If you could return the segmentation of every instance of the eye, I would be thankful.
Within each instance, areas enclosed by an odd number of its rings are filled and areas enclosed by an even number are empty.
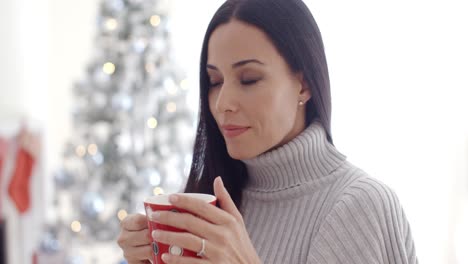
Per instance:
[[[212,83],[210,81],[209,85],[210,89],[211,87],[215,87],[218,86],[222,84],[222,82]]]
[[[223,83],[223,79],[222,78],[209,76],[208,81],[208,86],[209,88],[218,86]]]
[[[252,85],[259,81],[260,80],[256,80],[257,79],[253,80],[241,80],[241,84],[244,85]]]

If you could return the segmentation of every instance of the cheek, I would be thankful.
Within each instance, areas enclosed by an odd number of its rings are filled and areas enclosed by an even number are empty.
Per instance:
[[[278,115],[283,115],[281,107],[282,107],[282,103],[270,93],[265,93],[252,96],[248,99],[243,101],[243,105],[245,112],[252,123],[251,125],[255,127],[256,136],[258,136],[260,141],[271,138],[271,135],[280,119],[283,119]]]
[[[296,111],[296,106],[290,94],[283,92],[283,90],[278,91],[272,91],[255,102],[256,107],[259,113],[263,113],[269,122],[278,123],[281,121],[283,122],[289,118],[293,119],[294,111]]]
[[[274,141],[282,139],[294,125],[297,112],[297,106],[293,97],[288,93],[278,91],[275,93],[270,93],[267,98],[256,103],[257,112],[257,116],[261,122],[263,138],[264,137]]]

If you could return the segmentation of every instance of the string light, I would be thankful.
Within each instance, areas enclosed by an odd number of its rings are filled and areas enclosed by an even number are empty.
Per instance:
[[[157,120],[153,117],[150,117],[147,121],[147,126],[152,129],[156,128],[158,124]]]
[[[187,79],[185,79],[180,82],[180,86],[182,90],[187,90],[188,88],[188,86],[189,84]]]
[[[167,89],[169,94],[172,95],[173,95],[177,94],[178,88],[178,87],[174,85],[175,86],[171,86]]]
[[[76,233],[80,232],[81,230],[81,224],[80,222],[75,220],[75,222],[74,220],[71,224],[71,230]]]
[[[160,16],[156,15],[153,15],[152,17],[151,15],[150,22],[153,27],[157,27],[160,24],[161,20]]]
[[[128,214],[126,210],[122,209],[120,210],[119,210],[117,215],[119,220],[121,221],[126,218]]]
[[[112,75],[115,71],[115,66],[114,64],[110,62],[106,62],[103,66],[103,72],[109,75]]]
[[[162,188],[158,187],[156,187],[155,189],[154,187],[153,194],[155,195],[159,195],[164,194],[164,190]]]
[[[169,102],[166,106],[167,111],[171,113],[175,112],[177,107],[176,108],[176,104],[173,102]]]
[[[112,18],[108,18],[107,20],[106,18],[105,26],[107,29],[112,31],[116,29],[118,24],[116,19]]]
[[[150,73],[154,72],[156,68],[154,64],[155,63],[151,63],[149,62],[145,64],[145,68],[146,72]]]
[[[96,144],[91,144],[89,145],[88,146],[88,153],[91,155],[96,155],[97,153],[97,151],[98,149]]]
[[[83,157],[86,153],[86,148],[82,145],[80,145],[76,147],[75,152],[78,155],[76,156]]]

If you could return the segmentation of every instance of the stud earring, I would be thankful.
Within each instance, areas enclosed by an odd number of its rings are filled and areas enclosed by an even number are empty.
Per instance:
[[[304,103],[303,101],[299,101],[299,105],[301,106],[305,104]]]

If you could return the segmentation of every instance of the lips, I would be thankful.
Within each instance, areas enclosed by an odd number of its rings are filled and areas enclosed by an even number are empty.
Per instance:
[[[226,125],[222,126],[222,131],[225,137],[232,138],[240,135],[247,131],[250,127],[241,126],[233,125]]]

